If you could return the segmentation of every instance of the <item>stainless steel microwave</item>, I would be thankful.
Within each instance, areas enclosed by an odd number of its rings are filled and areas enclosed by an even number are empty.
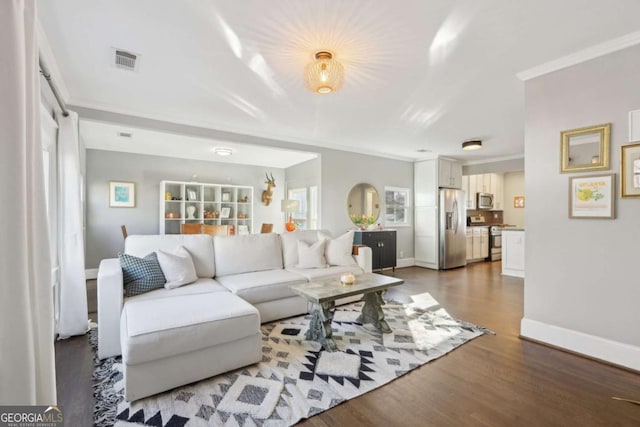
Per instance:
[[[484,209],[485,210],[489,210],[493,208],[493,194],[487,193],[477,193],[477,201],[476,208],[480,210]]]

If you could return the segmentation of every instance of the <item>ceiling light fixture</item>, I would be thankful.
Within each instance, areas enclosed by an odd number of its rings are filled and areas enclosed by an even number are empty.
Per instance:
[[[308,89],[315,93],[326,94],[339,90],[344,82],[344,69],[341,63],[336,60],[331,52],[325,51],[317,51],[314,56],[315,60],[306,66],[305,71],[305,83]]]
[[[482,147],[482,141],[480,140],[469,140],[462,143],[462,149],[466,151],[481,149]]]
[[[233,149],[225,147],[214,147],[212,151],[219,156],[229,156],[233,154]]]

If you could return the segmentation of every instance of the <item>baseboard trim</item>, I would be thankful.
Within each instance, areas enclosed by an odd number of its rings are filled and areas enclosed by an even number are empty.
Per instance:
[[[530,319],[522,318],[520,337],[526,339],[566,350],[596,360],[619,367],[628,369],[636,372],[640,371],[640,347],[634,346],[572,330]]]
[[[503,268],[502,276],[503,275],[504,275],[523,278],[525,277],[525,275],[524,271],[520,270],[516,270],[505,268]]]
[[[98,273],[98,269],[96,268],[92,268],[94,269],[85,269],[85,276],[86,280],[88,280],[97,279]]]
[[[415,264],[416,266],[425,268],[437,270],[439,269],[438,264],[435,264],[423,261],[416,261]]]
[[[396,262],[397,263],[396,268],[402,268],[414,266],[416,265],[415,260],[414,258],[398,258]]]

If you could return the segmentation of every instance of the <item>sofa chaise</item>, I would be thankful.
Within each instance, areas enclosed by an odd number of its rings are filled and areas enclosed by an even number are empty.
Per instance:
[[[263,234],[228,236],[190,235],[163,235],[127,236],[124,253],[141,258],[155,251],[174,252],[182,247],[191,255],[197,278],[194,282],[174,289],[161,288],[130,297],[124,297],[124,278],[119,259],[105,259],[100,264],[98,276],[98,355],[100,359],[122,354],[124,370],[126,400],[134,400],[260,361],[261,357],[260,323],[308,313],[307,301],[290,290],[289,285],[336,277],[346,272],[357,274],[371,271],[371,249],[361,247],[357,255],[351,256],[352,232],[335,239],[327,239],[328,233],[316,230],[282,234]],[[334,265],[308,267],[300,258],[300,246],[318,245],[325,238],[327,259],[338,259]],[[336,257],[336,248],[346,251],[345,239],[348,239],[349,254]],[[339,303],[352,301],[352,297]]]

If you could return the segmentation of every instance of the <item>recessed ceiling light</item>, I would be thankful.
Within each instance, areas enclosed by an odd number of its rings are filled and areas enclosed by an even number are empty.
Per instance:
[[[229,156],[233,154],[233,149],[226,147],[216,147],[212,149],[213,152],[219,156]]]
[[[462,149],[466,151],[481,149],[482,147],[482,141],[480,140],[469,140],[462,143]]]

